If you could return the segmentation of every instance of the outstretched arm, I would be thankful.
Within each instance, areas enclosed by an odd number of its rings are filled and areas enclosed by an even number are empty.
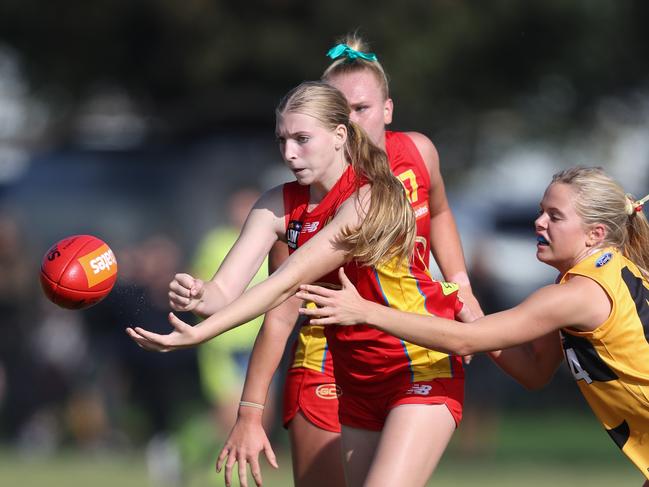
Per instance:
[[[559,332],[553,331],[528,343],[523,344],[490,354],[493,361],[505,372],[526,388],[531,390],[543,387],[551,380],[563,359],[563,352],[561,346]]]
[[[183,312],[192,312],[205,319],[241,295],[254,277],[274,243],[282,233],[284,224],[282,187],[278,186],[264,193],[250,211],[238,237],[211,280],[205,282],[186,273],[180,273],[175,275],[169,286],[169,303],[173,310]]]
[[[343,288],[339,291],[311,285],[302,285],[296,297],[315,303],[319,307],[315,309],[300,308],[300,313],[311,317],[311,323],[323,325],[340,324],[348,325],[366,323],[407,341],[429,348],[459,355],[503,349],[529,342],[568,326],[583,330],[594,329],[606,320],[611,308],[607,295],[600,286],[590,279],[578,276],[563,284],[546,286],[532,294],[521,304],[511,309],[483,317],[471,323],[463,323],[438,317],[404,312],[365,300],[358,293],[341,269],[340,276]]]
[[[358,227],[363,211],[357,206],[368,203],[366,197],[361,198],[362,203],[352,195],[341,207],[335,217],[312,238],[289,257],[279,269],[264,281],[248,290],[217,313],[193,327],[184,322],[171,313],[168,318],[174,330],[166,336],[150,332],[139,327],[127,329],[127,333],[141,346],[149,350],[164,352],[197,345],[241,324],[245,323],[280,304],[293,295],[301,283],[311,282],[344,264],[347,258],[348,251],[339,244],[339,237],[345,227]]]

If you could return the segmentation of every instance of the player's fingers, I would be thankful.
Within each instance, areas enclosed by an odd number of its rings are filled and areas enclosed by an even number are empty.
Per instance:
[[[228,456],[229,452],[228,446],[224,446],[226,447],[223,447],[217,459],[216,464],[216,473],[220,473],[221,470],[224,462]]]
[[[161,335],[151,332],[139,327],[135,327],[133,330],[140,338],[139,343],[143,344],[143,346],[149,350],[160,352],[169,352],[169,343],[167,343],[167,335]]]
[[[141,338],[135,334],[128,328],[127,327],[126,332],[130,338],[134,340],[135,342],[140,348],[147,349],[147,348],[144,344],[140,342]]]
[[[310,320],[310,324],[313,325],[335,325],[339,324],[339,320],[333,317],[325,317],[323,318],[311,318]]]
[[[346,275],[343,267],[340,267],[338,272],[339,278],[343,287],[343,288],[354,287],[353,283],[352,283]]]
[[[135,329],[128,327],[126,330],[127,334],[135,341],[137,345],[147,350],[157,351],[158,346],[157,348],[156,344],[151,342],[144,337],[139,334]]]
[[[238,459],[238,471],[239,481],[240,487],[248,487],[246,467],[247,467],[247,463],[245,458],[242,457]]]
[[[328,298],[308,291],[299,291],[295,296],[306,301],[310,301],[314,303],[320,307],[324,306],[328,304]]]
[[[307,292],[307,293],[324,297],[328,297],[332,295],[332,290],[328,288],[320,286],[307,284],[302,284],[304,285],[300,285],[300,291]]]
[[[177,311],[189,311],[187,309],[191,303],[191,299],[180,296],[172,291],[169,291],[169,305]]]
[[[322,310],[325,308],[307,308],[301,307],[298,312],[302,315],[312,317],[319,317],[323,314]]]
[[[194,283],[195,279],[190,275],[186,273],[177,273],[174,277],[174,281],[178,283],[181,286],[187,289],[191,289]]]
[[[268,462],[273,468],[277,469],[278,467],[276,456],[269,442],[266,442],[264,446],[264,453]]]
[[[257,455],[253,455],[249,460],[251,473],[254,481],[257,486],[261,486],[263,482],[260,465],[258,459]]]
[[[183,332],[184,330],[188,325],[174,314],[175,313],[171,312],[168,315],[168,320],[172,327],[179,332]]]
[[[204,283],[202,280],[198,279],[194,279],[194,282],[190,290],[190,297],[194,298],[199,297],[203,294],[204,287]]]
[[[230,452],[227,461],[225,465],[224,478],[226,487],[230,487],[232,479],[232,473],[233,467],[236,462],[236,455],[234,452]]]
[[[169,290],[174,293],[180,296],[185,297],[189,297],[190,295],[191,285],[186,285],[176,280],[172,280],[169,285]]]

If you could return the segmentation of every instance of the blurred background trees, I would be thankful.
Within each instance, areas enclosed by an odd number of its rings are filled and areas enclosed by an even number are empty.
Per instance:
[[[323,56],[336,37],[356,28],[366,35],[390,73],[394,95],[397,100],[397,118],[430,134],[464,124],[481,110],[508,108],[544,109],[546,116],[534,130],[558,132],[591,116],[593,103],[601,98],[647,87],[649,35],[645,25],[649,12],[647,2],[603,0],[585,1],[439,1],[307,2],[294,0],[232,1],[111,0],[44,2],[36,0],[4,0],[0,5],[0,42],[17,53],[32,92],[54,109],[53,117],[59,122],[75,112],[98,90],[121,91],[136,101],[139,112],[156,121],[156,128],[167,136],[182,137],[224,127],[272,124],[275,102],[287,89],[303,79],[317,78],[326,62]]]
[[[142,352],[122,333],[126,324],[166,327],[165,284],[175,272],[189,270],[201,238],[226,220],[227,198],[243,185],[264,189],[291,178],[282,166],[274,141],[274,108],[282,95],[303,80],[318,78],[328,62],[325,53],[343,34],[357,29],[368,40],[390,76],[396,115],[392,129],[421,131],[437,145],[451,204],[459,225],[473,283],[485,309],[493,312],[516,303],[531,290],[554,279],[554,271],[535,261],[532,223],[540,196],[554,170],[579,164],[602,165],[631,193],[647,194],[649,183],[649,3],[638,0],[421,0],[354,2],[287,0],[100,0],[78,1],[0,0],[0,222],[4,238],[0,239],[0,289],[11,289],[0,300],[0,440],[21,451],[52,452],[65,445],[95,448],[115,446],[121,451],[149,444],[150,458],[167,458],[174,469],[176,450],[167,449],[167,434],[180,444],[184,463],[211,458],[219,441],[196,411],[209,409],[197,386],[195,356],[181,356],[186,391],[173,400],[161,399],[165,386],[146,388],[142,370],[157,376],[171,361]],[[561,417],[592,419],[566,370],[560,371],[551,387],[528,394],[479,356],[468,369],[465,419],[458,433],[459,457],[491,456],[503,443],[501,412],[535,414],[544,409],[561,410]],[[120,264],[120,285],[103,304],[83,314],[60,310],[44,300],[35,282],[42,253],[55,241],[74,233],[94,233],[110,243]],[[543,444],[562,457],[584,448],[550,438]],[[616,454],[594,420],[585,426],[601,434],[603,459]],[[520,438],[518,425],[510,436]]]

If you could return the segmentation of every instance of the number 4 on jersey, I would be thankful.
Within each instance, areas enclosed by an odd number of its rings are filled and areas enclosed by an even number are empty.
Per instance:
[[[588,384],[592,383],[592,380],[589,375],[582,367],[573,349],[568,347],[565,352],[567,362],[573,376],[576,381],[583,380]]]

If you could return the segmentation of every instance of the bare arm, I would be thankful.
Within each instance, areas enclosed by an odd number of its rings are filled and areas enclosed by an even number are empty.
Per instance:
[[[204,318],[214,313],[243,293],[263,263],[271,248],[283,231],[283,208],[282,187],[278,186],[262,195],[249,214],[238,238],[210,281],[205,282],[185,273],[176,274],[170,285],[169,298],[171,307],[176,311],[190,311]]]
[[[552,378],[563,359],[563,353],[560,341],[560,335],[556,330],[546,335],[527,343],[490,354],[493,361],[504,371],[527,389],[538,389],[547,384]]]
[[[317,303],[317,309],[300,308],[300,313],[312,317],[311,323],[321,325],[366,323],[407,341],[429,348],[459,355],[464,355],[513,347],[545,336],[569,326],[584,330],[593,330],[606,320],[611,310],[611,305],[605,292],[596,282],[578,275],[566,283],[547,286],[535,292],[519,305],[508,310],[485,316],[471,323],[463,323],[438,317],[404,312],[365,300],[358,293],[341,269],[340,275],[343,288],[339,291],[311,285],[302,285],[297,297]]]
[[[298,316],[299,300],[293,297],[266,313],[265,319],[255,342],[250,359],[241,400],[259,404],[266,404],[268,392],[274,374],[280,363],[288,339]],[[259,454],[263,450],[269,463],[277,469],[276,458],[262,424],[262,409],[240,406],[236,422],[217,459],[217,471],[221,470],[225,461],[225,484],[230,485],[234,465],[238,463],[240,480],[245,473],[248,463],[256,485],[262,485],[262,477],[259,462]],[[274,272],[288,256],[288,250],[286,244],[277,244],[272,249],[269,261],[269,273]]]
[[[472,291],[466,267],[465,260],[460,238],[454,217],[448,203],[443,179],[440,170],[439,156],[435,147],[428,137],[416,132],[409,132],[408,134],[416,145],[427,167],[430,177],[430,191],[429,195],[430,217],[430,240],[432,253],[445,279],[457,283],[460,287],[460,296],[466,305],[470,307],[475,316],[482,316],[483,312]]]
[[[344,264],[347,258],[347,251],[338,244],[342,228],[355,227],[360,224],[360,214],[364,214],[358,207],[359,200],[353,195],[342,205],[334,218],[303,246],[297,250],[266,280],[248,290],[231,303],[196,326],[192,327],[170,313],[169,320],[174,329],[169,335],[162,335],[150,332],[139,327],[127,329],[127,333],[142,347],[151,350],[164,352],[197,345],[243,323],[247,322],[280,304],[293,295],[301,283],[311,282]],[[363,205],[367,205],[369,192],[361,187],[364,195],[361,199]]]

